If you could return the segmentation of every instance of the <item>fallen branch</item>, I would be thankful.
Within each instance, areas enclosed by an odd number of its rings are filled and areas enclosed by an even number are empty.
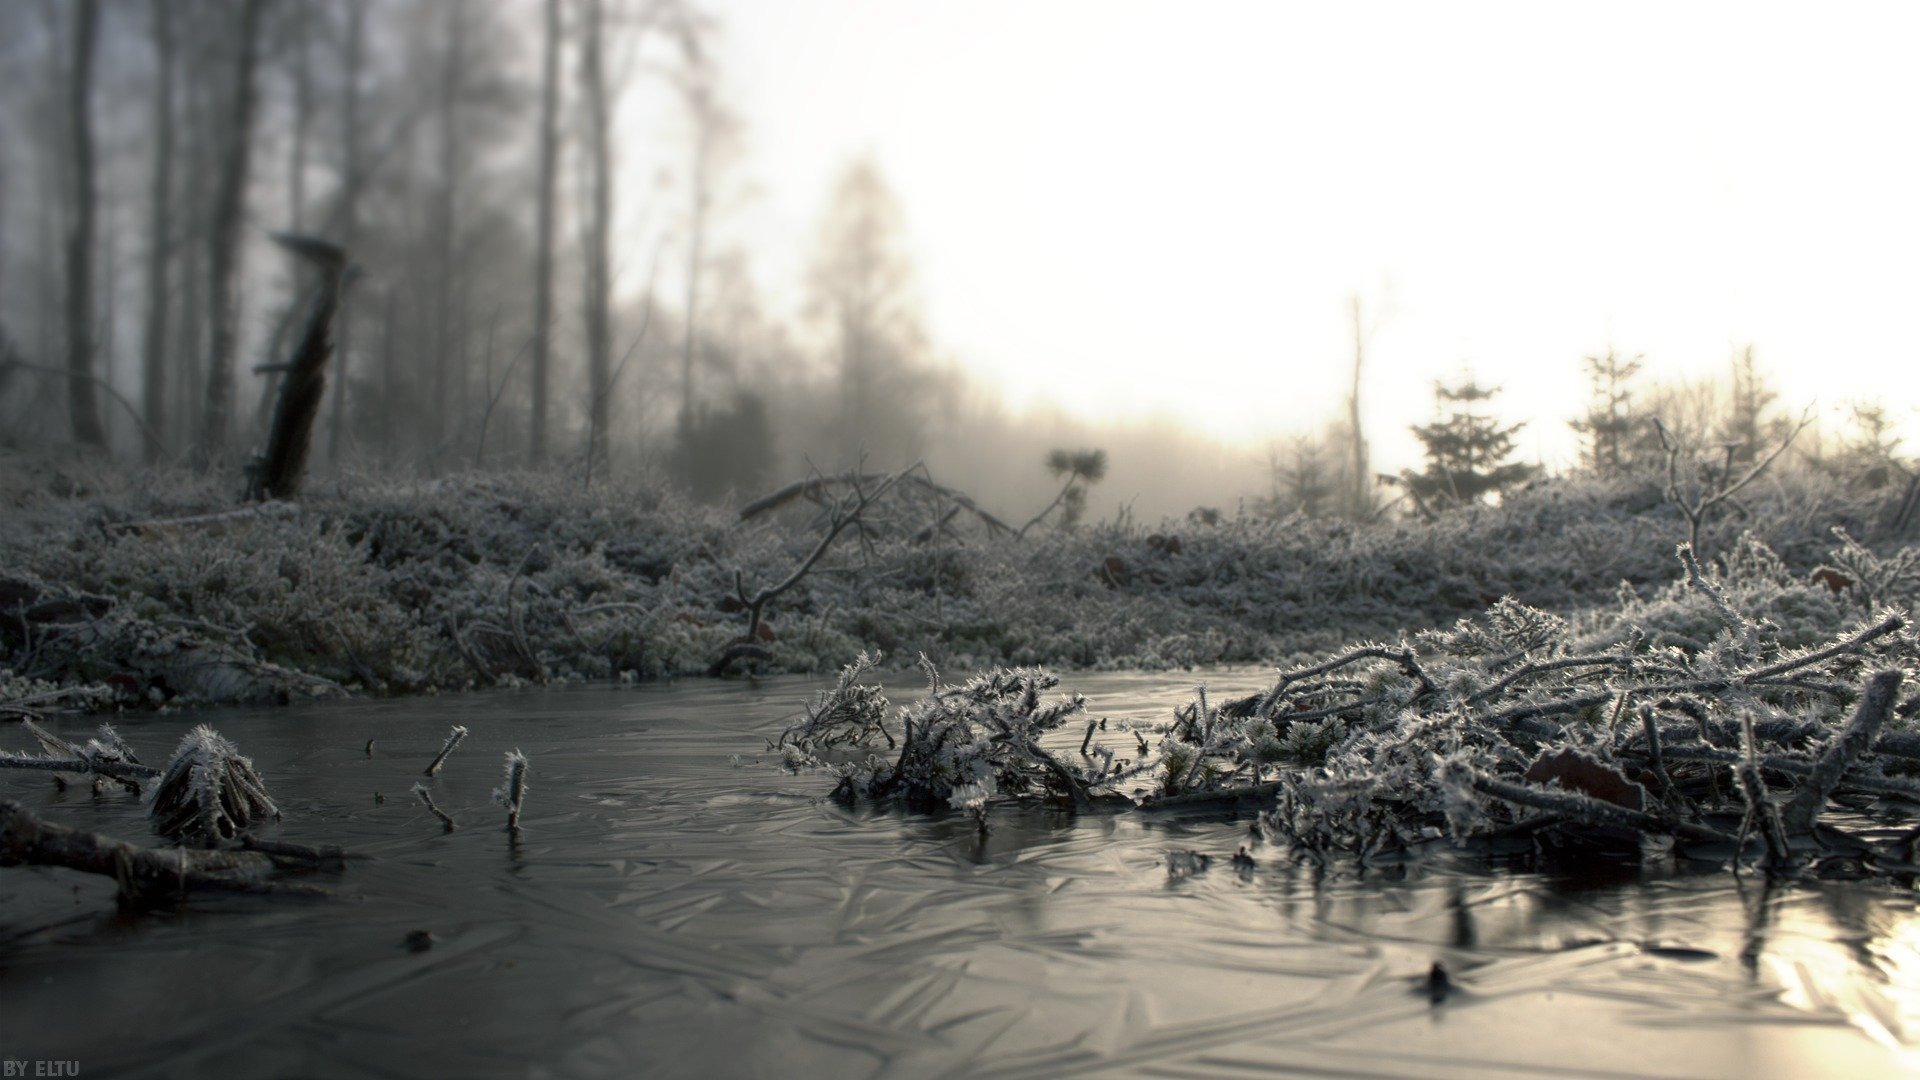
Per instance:
[[[192,891],[209,891],[326,896],[330,892],[313,886],[275,882],[264,879],[275,865],[265,853],[242,851],[211,851],[182,848],[159,850],[144,848],[95,833],[46,822],[15,801],[0,798],[0,865],[36,865],[57,866],[115,878],[123,900],[142,904],[177,899]]]
[[[1511,782],[1476,773],[1465,780],[1476,791],[1510,802],[1590,824],[1625,828],[1647,834],[1670,835],[1690,840],[1706,842],[1732,841],[1732,837],[1708,827],[1630,809],[1574,791],[1549,789]]]
[[[1885,670],[1872,676],[1849,721],[1830,741],[1810,774],[1783,811],[1783,824],[1790,833],[1808,832],[1854,760],[1871,746],[1891,712],[1904,673],[1897,670]]]

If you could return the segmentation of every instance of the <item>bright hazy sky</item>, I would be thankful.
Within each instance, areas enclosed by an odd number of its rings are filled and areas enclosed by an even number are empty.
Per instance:
[[[1340,409],[1351,346],[1347,298],[1359,292],[1373,330],[1363,396],[1381,464],[1410,464],[1416,452],[1405,426],[1431,416],[1431,380],[1470,368],[1506,388],[1504,412],[1533,422],[1522,446],[1557,463],[1572,453],[1564,422],[1585,400],[1579,357],[1608,346],[1646,355],[1653,378],[1722,373],[1733,346],[1751,342],[1790,400],[1881,398],[1912,424],[1920,394],[1914,314],[1920,283],[1920,5],[1071,3],[1048,0],[716,0],[729,93],[748,123],[746,168],[763,192],[740,222],[775,301],[790,310],[832,177],[850,156],[871,151],[902,200],[934,341],[1017,403],[1053,399],[1089,415],[1166,413],[1224,436],[1258,441],[1315,423]]]

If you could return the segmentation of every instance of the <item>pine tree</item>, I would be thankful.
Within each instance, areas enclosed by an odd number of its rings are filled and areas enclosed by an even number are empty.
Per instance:
[[[1631,413],[1629,382],[1641,369],[1645,357],[1622,358],[1610,347],[1604,357],[1584,357],[1592,389],[1591,403],[1587,414],[1570,422],[1570,426],[1583,437],[1582,464],[1597,475],[1611,477],[1624,473],[1634,458],[1634,418]]]
[[[1480,387],[1470,376],[1458,385],[1435,384],[1436,406],[1444,415],[1432,424],[1411,429],[1424,446],[1428,462],[1426,472],[1405,478],[1415,494],[1425,500],[1465,504],[1479,502],[1489,493],[1500,493],[1537,475],[1538,466],[1508,461],[1514,452],[1513,438],[1525,423],[1503,426],[1480,409],[1500,391],[1498,387]]]
[[[1752,464],[1761,453],[1764,444],[1777,438],[1784,426],[1779,418],[1768,419],[1767,413],[1778,397],[1757,365],[1753,348],[1748,346],[1733,358],[1732,396],[1728,414],[1722,425],[1722,439],[1731,449],[1734,464]]]

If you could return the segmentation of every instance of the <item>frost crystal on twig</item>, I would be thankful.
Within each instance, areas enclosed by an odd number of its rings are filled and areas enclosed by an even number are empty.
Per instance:
[[[505,776],[503,785],[493,790],[492,797],[494,802],[507,808],[508,812],[507,829],[517,831],[526,785],[525,779],[529,761],[518,748],[505,754]]]
[[[451,729],[440,751],[425,770],[423,774],[430,778],[436,777],[438,772],[445,761],[459,744],[468,735],[468,730],[465,726],[455,725]]]
[[[425,784],[417,782],[411,788],[412,793],[420,803],[438,818],[443,825],[444,831],[451,832],[457,827],[455,821],[439,807],[434,801],[429,790]]]

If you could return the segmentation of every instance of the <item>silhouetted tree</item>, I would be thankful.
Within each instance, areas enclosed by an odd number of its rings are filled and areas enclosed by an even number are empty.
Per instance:
[[[714,500],[732,493],[757,491],[768,479],[775,459],[772,426],[765,399],[752,391],[737,391],[726,408],[702,408],[686,426],[679,450],[678,470],[693,495],[704,500]]]
[[[154,150],[151,168],[146,287],[146,316],[143,345],[143,413],[150,436],[144,449],[149,464],[165,453],[166,430],[167,346],[172,238],[170,229],[176,227],[172,193],[174,161],[174,91],[176,74],[174,14],[169,0],[153,0],[150,6],[151,34],[156,70],[153,105]]]
[[[333,211],[338,220],[337,230],[344,251],[353,252],[358,244],[360,192],[364,184],[362,91],[363,71],[366,60],[367,31],[366,26],[367,0],[346,0],[347,22],[341,39],[340,178]],[[353,338],[353,309],[347,296],[339,297],[337,357],[329,422],[329,460],[338,465],[345,449],[349,383]]]
[[[1723,441],[1731,445],[1734,464],[1751,464],[1761,451],[1763,443],[1772,441],[1783,424],[1769,423],[1766,413],[1779,397],[1758,367],[1753,347],[1749,345],[1733,358],[1731,401],[1722,429]]]
[[[582,53],[581,80],[586,119],[585,160],[588,198],[583,225],[585,276],[583,291],[585,331],[588,364],[590,429],[587,453],[587,472],[590,477],[604,461],[610,420],[611,378],[611,295],[612,151],[610,130],[613,88],[606,66],[603,45],[604,23],[603,0],[584,0],[584,20],[581,29]]]
[[[105,447],[105,436],[96,399],[93,365],[94,354],[93,259],[97,199],[92,121],[93,68],[99,39],[99,6],[96,0],[79,0],[74,10],[71,61],[68,71],[69,141],[73,210],[68,242],[67,275],[67,329],[70,416],[75,439],[84,444]]]
[[[1423,473],[1405,477],[1410,488],[1423,499],[1464,504],[1482,501],[1486,495],[1499,493],[1538,474],[1538,466],[1509,461],[1514,451],[1513,437],[1525,423],[1503,426],[1480,409],[1500,392],[1498,388],[1482,388],[1470,377],[1458,385],[1435,384],[1436,407],[1444,414],[1435,423],[1412,428],[1426,452],[1427,468]]]
[[[256,75],[260,18],[264,0],[244,0],[234,38],[234,71],[217,192],[208,234],[208,317],[211,339],[206,376],[206,400],[196,458],[204,468],[217,463],[226,453],[230,433],[233,392],[233,374],[238,334],[238,285],[241,231],[244,220],[253,124],[257,96]]]
[[[1584,357],[1591,386],[1590,405],[1585,415],[1570,422],[1570,426],[1582,437],[1582,464],[1597,475],[1614,476],[1622,474],[1636,456],[1632,451],[1636,433],[1646,427],[1632,414],[1630,382],[1641,369],[1644,357],[1623,358],[1610,347],[1603,357]]]
[[[1269,451],[1269,466],[1273,488],[1270,502],[1260,509],[1278,518],[1297,511],[1308,517],[1321,517],[1336,507],[1343,497],[1351,498],[1355,491],[1349,480],[1330,460],[1334,453],[1326,441],[1310,436],[1296,436],[1285,453]]]
[[[1360,295],[1356,294],[1351,299],[1351,309],[1354,350],[1350,390],[1347,400],[1347,421],[1344,433],[1348,450],[1347,472],[1345,478],[1345,512],[1349,517],[1359,519],[1371,516],[1376,506],[1374,479],[1371,469],[1369,449],[1362,424],[1360,398],[1362,373],[1367,338],[1362,318]]]
[[[738,154],[740,121],[720,98],[718,73],[702,45],[703,26],[688,8],[675,8],[673,26],[686,60],[677,82],[693,130],[689,165],[684,315],[682,327],[679,427],[683,443],[693,419],[696,396],[696,352],[701,339],[701,283],[706,270],[709,224],[715,212],[723,174]]]
[[[548,439],[553,273],[555,182],[559,145],[557,120],[561,33],[561,0],[546,0],[545,8],[537,170],[537,208],[534,319],[530,375],[529,457],[536,463],[545,458]]]
[[[925,341],[919,311],[912,289],[913,268],[905,250],[903,218],[897,201],[871,158],[859,158],[841,173],[822,223],[810,280],[813,310],[827,322],[837,342],[842,452],[851,456],[862,447],[882,457],[905,456],[918,444],[919,417],[924,410],[915,381],[917,356]]]
[[[1063,487],[1050,503],[1017,531],[1021,536],[1048,517],[1057,508],[1061,509],[1061,524],[1068,526],[1077,523],[1084,511],[1088,488],[1104,478],[1107,467],[1107,455],[1104,449],[1087,449],[1074,451],[1055,449],[1049,453],[1046,463],[1049,472],[1056,478],[1066,478]]]

